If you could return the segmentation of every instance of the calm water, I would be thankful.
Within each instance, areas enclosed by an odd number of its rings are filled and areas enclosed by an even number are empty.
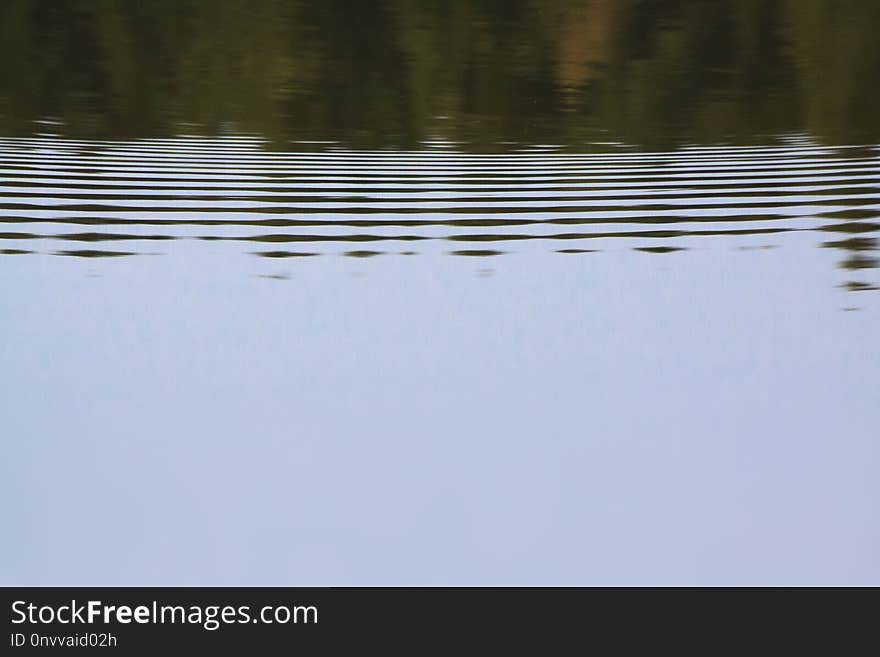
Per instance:
[[[2,430],[0,584],[663,584],[880,583],[880,486],[877,482],[880,428],[880,84],[879,3],[871,2],[593,2],[308,3],[3,3],[0,12],[0,412]]]

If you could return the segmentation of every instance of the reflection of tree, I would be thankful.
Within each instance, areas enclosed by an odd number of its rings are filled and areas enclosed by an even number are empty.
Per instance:
[[[660,145],[681,140],[712,141],[734,137],[790,131],[799,128],[799,99],[794,92],[792,62],[785,56],[784,13],[776,2],[715,2],[645,3],[630,11],[618,25],[615,49],[608,63],[607,73],[586,91],[603,122],[629,141]]]
[[[880,21],[880,4],[871,0],[743,0],[647,2],[599,0],[390,0],[368,4],[333,0],[290,2],[283,0],[153,0],[149,2],[7,0],[0,4],[0,130],[5,133],[30,132],[34,117],[59,116],[74,134],[127,136],[169,134],[189,122],[208,132],[229,124],[276,139],[338,139],[360,144],[410,144],[432,136],[464,140],[488,149],[500,140],[565,142],[608,131],[604,137],[658,147],[688,141],[743,141],[770,133],[808,131],[832,141],[878,140],[880,45],[872,30]]]
[[[838,142],[857,141],[877,142],[880,111],[880,43],[877,38],[876,26],[880,25],[880,3],[870,0],[788,0],[787,8],[790,19],[790,42],[797,68],[797,82],[804,128]]]
[[[880,268],[880,259],[872,256],[871,252],[878,250],[878,238],[861,236],[855,236],[843,239],[825,242],[821,246],[828,248],[842,249],[847,255],[839,264],[841,268],[852,273],[862,270]],[[863,281],[849,280],[841,285],[850,291],[878,290],[875,284]]]

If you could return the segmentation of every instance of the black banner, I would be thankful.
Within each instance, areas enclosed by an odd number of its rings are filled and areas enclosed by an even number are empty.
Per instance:
[[[282,650],[323,654],[338,649],[361,651],[388,648],[419,650],[440,646],[465,652],[477,642],[485,646],[516,645],[528,640],[586,650],[601,640],[617,647],[648,648],[653,652],[659,645],[681,646],[709,633],[712,645],[742,644],[747,637],[761,635],[764,646],[772,635],[782,639],[781,646],[829,625],[831,606],[810,604],[811,591],[771,590],[751,593],[711,590],[655,589],[502,588],[4,588],[5,654],[16,654],[42,648],[89,650],[121,654],[219,650],[227,651]],[[863,626],[857,616],[850,616],[849,632]]]

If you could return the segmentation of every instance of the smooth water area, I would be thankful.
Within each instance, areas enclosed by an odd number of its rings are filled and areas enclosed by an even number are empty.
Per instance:
[[[797,47],[737,44],[734,61],[763,63],[781,77],[745,77],[771,93],[734,95],[707,78],[722,56],[675,60],[716,14],[703,3],[675,3],[672,14],[625,3],[552,3],[554,24],[536,22],[533,4],[450,3],[465,15],[376,3],[388,23],[357,14],[382,34],[353,44],[347,22],[308,2],[296,17],[270,2],[254,13],[222,1],[219,22],[177,17],[195,36],[175,36],[157,60],[123,57],[119,48],[141,53],[141,30],[169,38],[170,7],[132,18],[127,32],[98,10],[13,3],[3,10],[20,22],[19,53],[93,24],[104,51],[64,59],[62,47],[28,63],[32,83],[0,85],[0,495],[0,584],[285,585],[420,584],[880,584],[880,486],[877,481],[880,423],[880,135],[868,113],[819,108],[795,75],[819,85],[804,64],[824,3],[765,3],[779,14],[735,3],[740,21]],[[287,30],[314,39],[305,50],[260,37],[265,48],[224,73],[252,81],[235,103],[227,76],[198,88],[214,105],[167,93],[164,65],[195,85],[188,69],[212,71],[207,52],[237,52],[242,43],[203,36],[223,32],[224,19],[251,35]],[[590,97],[619,98],[623,88],[644,100],[645,69],[661,94],[674,87],[685,123],[641,123],[631,104],[591,110]],[[821,28],[850,71],[876,54],[853,18]],[[852,107],[873,107],[873,86],[843,83],[840,73],[823,81]],[[768,119],[759,125],[710,124],[710,99]],[[264,69],[287,91],[259,111]],[[472,45],[444,62],[437,42],[453,24],[452,42]],[[138,72],[137,92],[119,87],[120,61]],[[522,67],[552,42],[551,66]],[[645,41],[630,48],[636,24]]]

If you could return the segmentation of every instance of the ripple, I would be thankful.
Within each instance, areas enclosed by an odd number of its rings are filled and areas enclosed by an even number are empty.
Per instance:
[[[461,152],[454,144],[407,151],[344,149],[337,144],[290,144],[290,150],[267,150],[261,139],[192,137],[105,141],[32,136],[0,139],[0,222],[10,227],[0,234],[7,252],[28,252],[18,241],[48,240],[63,245],[55,253],[88,257],[131,255],[136,251],[85,250],[63,246],[86,242],[188,240],[192,242],[315,244],[314,250],[244,251],[265,258],[291,258],[340,252],[334,245],[412,241],[482,243],[546,242],[548,250],[571,254],[597,251],[586,242],[598,239],[688,239],[815,230],[859,235],[880,230],[873,218],[880,216],[880,159],[876,145],[822,146],[803,139],[774,146],[690,146],[667,152],[639,152],[625,147],[593,153],[552,148],[485,154]],[[688,247],[652,244],[633,248],[650,253],[668,253]],[[387,250],[349,249],[341,253],[354,257],[373,257]],[[498,255],[502,250],[467,249],[450,251],[456,255]],[[843,267],[867,269],[870,257],[858,254]],[[63,230],[64,226],[94,226],[97,230]],[[838,240],[827,242],[829,248],[848,248]],[[565,249],[552,246],[561,241],[574,243]],[[851,251],[865,250],[852,242]]]

